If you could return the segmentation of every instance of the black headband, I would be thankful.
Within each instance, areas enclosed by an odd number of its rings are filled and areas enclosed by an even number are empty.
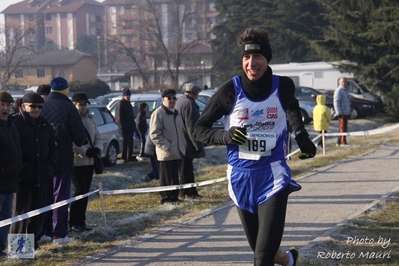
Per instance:
[[[272,47],[263,45],[257,42],[245,42],[247,43],[243,43],[240,45],[241,57],[242,57],[247,54],[260,54],[264,56],[267,60],[269,62],[270,62],[272,58],[272,53],[271,48]]]

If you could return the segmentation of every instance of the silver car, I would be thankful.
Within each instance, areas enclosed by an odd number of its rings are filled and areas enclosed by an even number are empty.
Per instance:
[[[102,157],[104,162],[106,166],[112,166],[116,164],[118,155],[122,150],[123,138],[120,131],[119,127],[111,113],[105,105],[89,105],[89,109],[91,113],[94,117],[100,134],[103,142],[104,146],[102,153]],[[133,153],[137,153],[139,151],[140,145],[138,138],[134,138],[134,142]]]

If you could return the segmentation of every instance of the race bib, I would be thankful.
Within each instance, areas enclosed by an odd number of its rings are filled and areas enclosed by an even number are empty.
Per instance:
[[[276,133],[253,132],[249,132],[247,136],[247,143],[243,145],[239,145],[239,159],[255,160],[259,160],[263,156],[268,156],[271,154],[271,150],[276,146]]]

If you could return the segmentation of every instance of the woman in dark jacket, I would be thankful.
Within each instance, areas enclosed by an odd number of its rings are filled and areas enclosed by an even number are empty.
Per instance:
[[[20,138],[22,157],[22,167],[18,182],[19,189],[16,195],[15,205],[13,210],[14,216],[44,207],[46,202],[46,182],[52,177],[56,162],[56,148],[54,131],[51,125],[44,118],[40,116],[44,101],[42,97],[36,93],[28,93],[23,96],[20,112],[15,115],[15,124],[18,130]],[[11,225],[11,232],[15,234],[22,233],[31,233],[35,235],[35,249],[38,248],[38,242],[40,238],[44,216],[38,215]]]
[[[146,156],[144,149],[145,149],[146,139],[146,133],[148,129],[147,119],[146,115],[148,107],[148,105],[144,102],[143,102],[139,104],[139,106],[138,113],[136,119],[137,129],[138,129],[141,145],[140,152],[138,156],[137,155],[137,160],[141,161],[144,160],[148,159]]]

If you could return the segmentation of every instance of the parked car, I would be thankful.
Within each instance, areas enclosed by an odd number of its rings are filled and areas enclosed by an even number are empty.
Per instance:
[[[115,97],[122,96],[122,91],[120,92],[115,92],[99,96],[95,98],[93,99],[95,100],[90,101],[92,105],[93,104],[106,105]]]
[[[199,93],[197,101],[198,100],[202,102],[206,105],[210,99],[216,91],[214,90],[203,90]]]
[[[140,103],[144,102],[148,105],[148,109],[146,115],[147,119],[147,123],[149,124],[149,120],[153,111],[161,105],[162,103],[160,94],[142,93],[144,94],[132,94],[130,99],[133,109],[134,114],[137,115],[138,111],[138,107]],[[110,111],[114,116],[115,114],[115,109],[117,104],[121,99],[123,97],[119,96],[121,97],[116,97],[111,100],[111,101],[107,106]],[[205,108],[205,104],[203,102],[196,100],[196,102],[199,107],[200,114],[203,110]],[[216,121],[218,122],[214,123],[214,127],[219,128],[223,128],[224,126],[223,122],[221,121]],[[177,98],[181,97],[183,95],[181,94],[176,94]]]
[[[352,108],[352,110],[350,118],[352,119],[361,118],[369,116],[372,116],[376,114],[378,110],[378,102],[373,102],[369,100],[361,99],[354,97],[350,95],[350,99]],[[334,91],[322,91],[327,95],[328,95],[333,98]],[[332,110],[332,116],[335,120],[337,118],[334,110]]]
[[[105,105],[89,105],[89,109],[90,113],[94,116],[98,129],[102,139],[104,147],[102,153],[102,158],[106,166],[112,166],[116,164],[118,155],[122,150],[123,138],[119,129],[119,127],[110,111],[109,111]],[[139,153],[140,144],[138,139],[134,137],[133,153]]]

